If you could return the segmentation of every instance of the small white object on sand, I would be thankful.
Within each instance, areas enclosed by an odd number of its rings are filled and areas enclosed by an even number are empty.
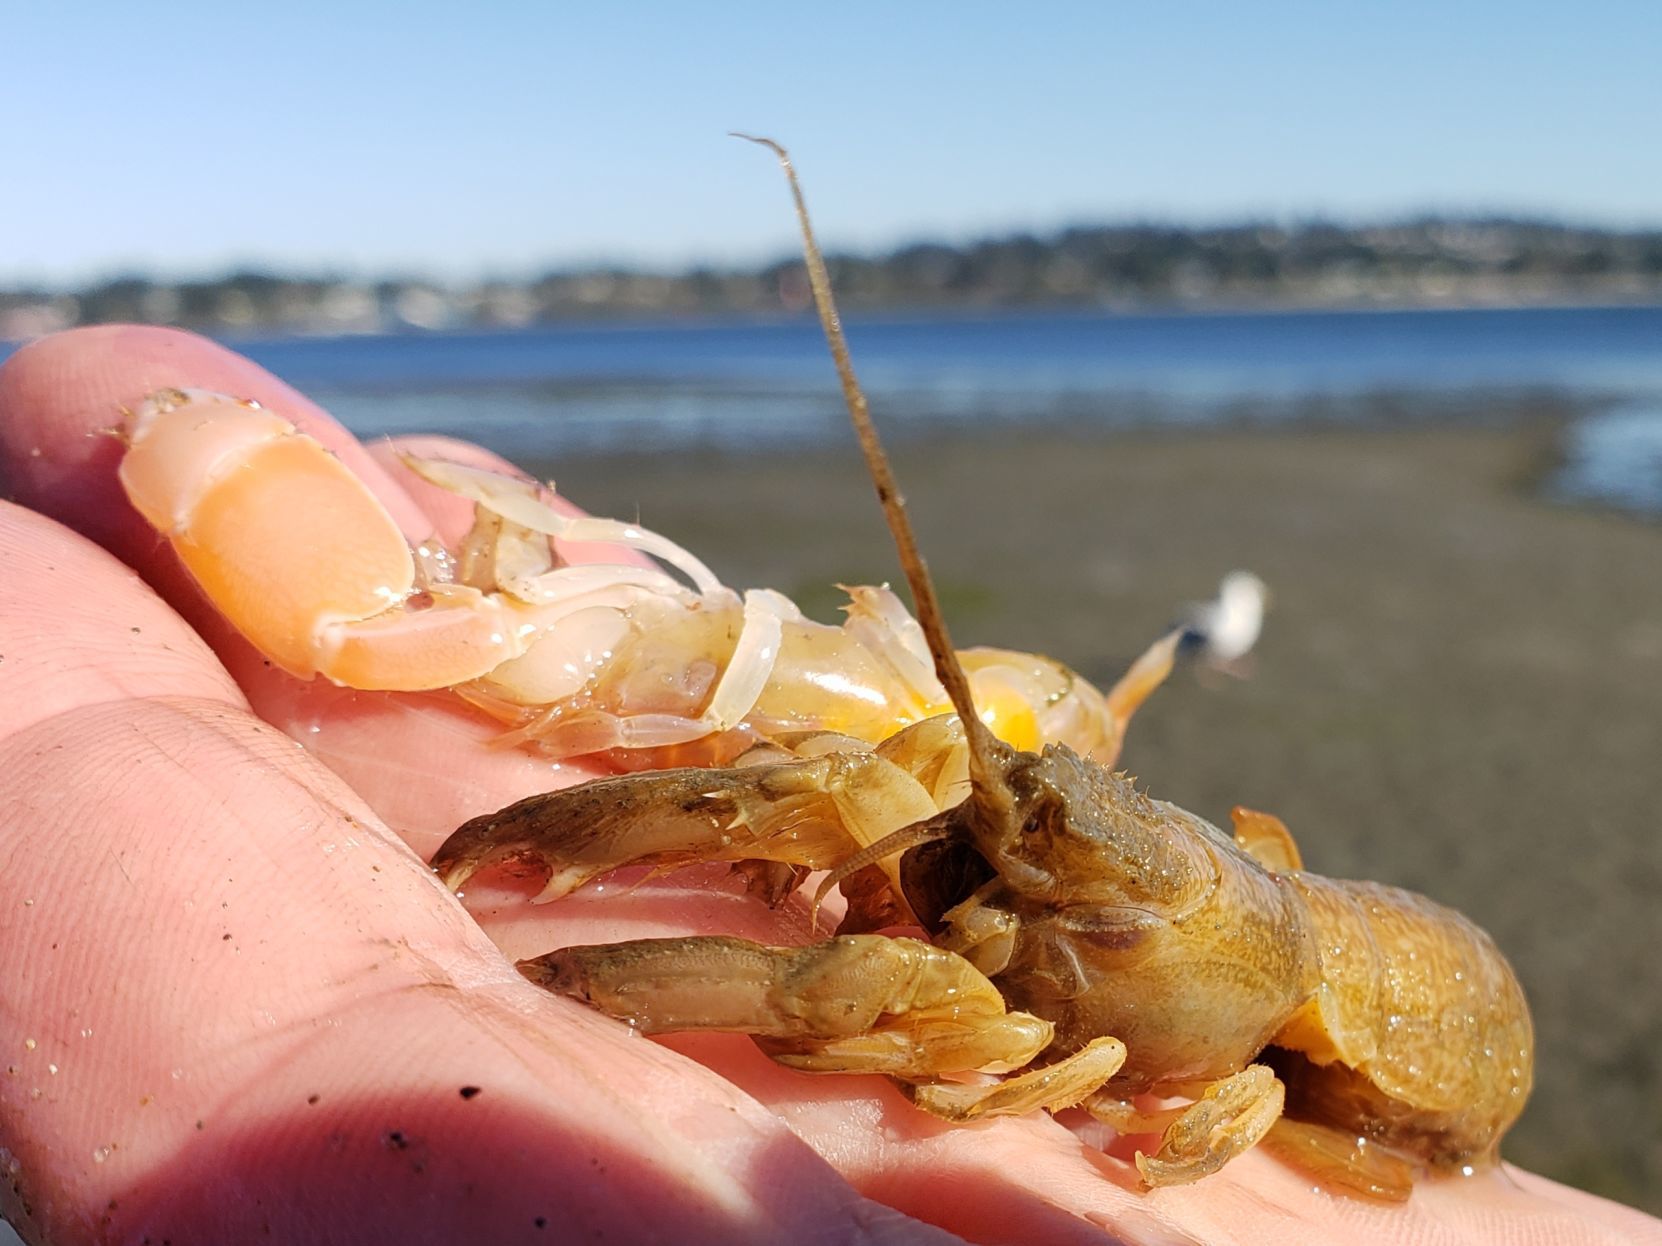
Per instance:
[[[1269,594],[1265,583],[1252,572],[1236,569],[1223,578],[1217,598],[1211,601],[1192,605],[1180,622],[1185,629],[1181,644],[1182,652],[1215,668],[1228,669],[1249,653],[1259,638]]]

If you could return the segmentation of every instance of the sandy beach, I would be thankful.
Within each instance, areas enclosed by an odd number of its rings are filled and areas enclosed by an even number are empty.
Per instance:
[[[1275,812],[1291,825],[1313,870],[1410,886],[1463,910],[1492,932],[1519,970],[1533,1004],[1540,1044],[1535,1100],[1505,1145],[1507,1157],[1552,1177],[1662,1212],[1662,903],[1662,762],[1662,524],[1548,503],[1532,490],[1554,451],[1551,426],[1235,431],[1107,437],[1050,430],[905,445],[895,461],[960,644],[989,643],[1049,653],[1107,682],[1188,600],[1209,596],[1224,571],[1247,566],[1271,583],[1274,606],[1251,679],[1179,677],[1135,722],[1125,762],[1153,792],[1224,824],[1235,802]],[[784,589],[816,617],[832,618],[839,596],[830,585],[898,578],[872,493],[851,449],[785,457],[609,457],[544,464],[568,494],[597,513],[635,517],[697,551],[731,584]]]

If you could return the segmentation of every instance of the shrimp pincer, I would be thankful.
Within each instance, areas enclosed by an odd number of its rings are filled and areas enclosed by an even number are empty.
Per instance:
[[[466,823],[438,850],[432,865],[451,888],[503,861],[547,870],[549,899],[621,865],[755,860],[787,870],[790,883],[829,867],[819,893],[841,883],[851,903],[835,938],[789,949],[710,935],[558,949],[520,963],[525,977],[651,1032],[704,1029],[749,1033],[773,1059],[808,1072],[887,1072],[919,1107],[953,1121],[1079,1105],[1125,1133],[1159,1132],[1159,1148],[1135,1161],[1150,1188],[1200,1180],[1263,1139],[1353,1194],[1403,1200],[1419,1168],[1442,1172],[1491,1163],[1532,1087],[1533,1032],[1522,989],[1492,939],[1460,915],[1406,890],[1308,873],[1288,829],[1272,816],[1237,808],[1233,834],[1138,790],[1131,779],[1060,741],[1025,747],[1000,739],[979,714],[852,371],[799,188],[784,152],[771,144],[785,166],[799,214],[815,300],[918,611],[918,623],[955,717],[919,721],[871,747],[824,737],[797,742],[796,756],[749,758],[756,764],[619,776],[529,799]],[[1119,686],[1145,695],[1169,670],[1177,635],[1146,653]],[[932,942],[870,933],[899,923],[920,926]],[[1009,1075],[989,1085],[952,1080],[966,1071]],[[1189,1102],[1149,1111],[1145,1094]]]
[[[733,592],[690,552],[639,525],[560,513],[540,486],[519,478],[435,460],[405,459],[427,481],[475,503],[474,526],[455,550],[430,540],[413,550],[379,500],[317,441],[251,401],[201,391],[163,390],[129,414],[120,478],[132,504],[166,537],[218,610],[271,661],[292,674],[369,690],[449,690],[505,724],[504,744],[525,744],[553,757],[607,753],[622,767],[646,766],[661,749],[683,761],[726,762],[759,742],[828,731],[873,744],[950,708],[916,623],[887,587],[853,587],[841,627],[808,620],[785,596],[767,589]],[[1153,672],[1104,696],[1072,672],[1047,658],[987,648],[964,653],[980,714],[1002,738],[1029,748],[1054,739],[1109,761],[1117,753],[1127,717],[1171,665],[1175,632],[1151,650]],[[559,554],[563,540],[610,545],[620,551],[616,562],[569,564]]]

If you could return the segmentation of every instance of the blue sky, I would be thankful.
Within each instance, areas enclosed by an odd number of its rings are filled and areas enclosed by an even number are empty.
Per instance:
[[[785,194],[764,154],[722,137],[737,127],[779,136],[797,155],[825,241],[854,248],[1140,216],[1211,222],[1246,216],[1372,218],[1422,210],[1538,212],[1598,223],[1662,223],[1662,165],[1655,156],[1662,113],[1662,4],[1649,0],[1326,3],[867,4],[318,4],[8,5],[1,31],[0,106],[13,173],[0,200],[0,279],[76,280],[123,270],[202,275],[244,262],[287,269],[522,275],[552,264],[603,258],[656,263],[745,261],[789,252],[794,246]]]

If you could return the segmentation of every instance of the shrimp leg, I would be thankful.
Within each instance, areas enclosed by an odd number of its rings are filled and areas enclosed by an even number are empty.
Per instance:
[[[1159,1149],[1152,1157],[1139,1153],[1135,1160],[1145,1183],[1151,1187],[1190,1183],[1219,1170],[1231,1159],[1254,1146],[1280,1118],[1286,1090],[1267,1065],[1252,1065],[1214,1083],[1164,1131]]]
[[[1318,1123],[1281,1118],[1270,1130],[1264,1143],[1280,1157],[1311,1172],[1329,1185],[1338,1187],[1358,1196],[1385,1202],[1407,1201],[1412,1191],[1415,1169],[1404,1159],[1350,1130],[1343,1130]]]
[[[918,1080],[967,1071],[1003,1072],[1024,1066],[1051,1043],[1053,1025],[1025,1012],[1009,1012],[996,986],[955,953],[917,940],[876,935],[845,935],[806,947],[778,948],[722,936],[653,939],[562,949],[519,964],[520,973],[548,990],[572,996],[647,1033],[705,1030],[748,1033],[774,1061],[807,1072],[888,1074],[921,1109],[954,1121],[1072,1106],[1103,1085],[1123,1064],[1126,1047],[1115,1038],[1099,1038],[1065,1059],[988,1086]]]
[[[1273,815],[1237,805],[1231,811],[1235,841],[1238,847],[1267,869],[1281,873],[1303,869],[1301,854],[1290,831],[1281,819]]]
[[[884,1073],[905,1080],[969,1071],[1002,1072],[1025,1065],[1051,1042],[1052,1024],[1024,1012],[1009,1012],[996,986],[959,956],[916,939],[850,934],[805,947],[769,947],[740,939],[717,936],[643,940],[555,951],[518,965],[528,979],[556,993],[571,995],[648,1033],[700,1030],[748,1033],[777,1062],[804,1072]],[[990,1088],[954,1085],[907,1087],[918,1106],[953,1119],[1076,1102],[1112,1075],[1124,1058],[1124,1045],[1101,1039],[1085,1055]]]
[[[1053,1112],[1077,1105],[1102,1087],[1123,1066],[1127,1052],[1124,1042],[1114,1037],[1098,1037],[1070,1055],[1054,1063],[1007,1078],[991,1086],[978,1086],[955,1082],[938,1082],[909,1086],[908,1093],[914,1104],[930,1113],[958,1124],[985,1117],[1024,1114],[1042,1108]]]
[[[529,862],[546,867],[551,873],[539,900],[555,899],[622,865],[647,864],[667,868],[708,861],[770,861],[817,869],[829,868],[902,827],[930,818],[939,809],[931,793],[908,771],[874,752],[838,752],[800,760],[727,769],[687,768],[614,777],[532,797],[464,824],[438,850],[431,863],[448,887],[458,888],[478,870],[504,861]]]

